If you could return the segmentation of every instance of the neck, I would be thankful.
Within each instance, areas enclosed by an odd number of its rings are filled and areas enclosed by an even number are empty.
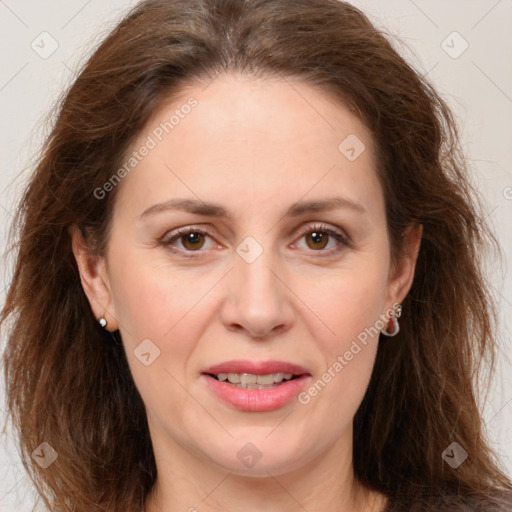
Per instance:
[[[277,512],[295,512],[299,510],[321,510],[325,512],[380,512],[384,510],[386,499],[384,495],[366,488],[355,478],[352,463],[352,450],[343,450],[347,443],[340,442],[338,446],[326,453],[319,453],[316,457],[300,467],[280,474],[266,471],[266,476],[248,476],[235,473],[186,451],[182,447],[173,444],[172,449],[165,452],[173,456],[157,458],[158,477],[153,490],[147,501],[145,512],[222,512],[239,509],[242,503],[245,512],[258,512],[265,508]]]

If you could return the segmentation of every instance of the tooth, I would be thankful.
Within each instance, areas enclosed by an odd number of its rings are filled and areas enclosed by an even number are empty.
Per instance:
[[[269,385],[249,384],[247,386],[243,386],[240,384],[234,384],[234,386],[246,389],[267,389],[275,387],[275,385],[273,384]]]
[[[263,389],[267,387],[273,387],[274,384],[278,384],[285,380],[287,381],[293,378],[293,373],[289,373],[275,372],[277,373],[262,375],[258,375],[247,373],[219,373],[217,377],[219,381],[228,381],[233,384],[238,385],[241,387],[252,389]]]
[[[257,376],[252,374],[245,373],[241,373],[243,374],[240,374],[240,381],[241,385],[245,387],[248,385],[256,384],[257,380]]]
[[[265,375],[258,375],[257,378],[257,384],[266,385],[275,383],[274,382],[274,374],[269,374]]]

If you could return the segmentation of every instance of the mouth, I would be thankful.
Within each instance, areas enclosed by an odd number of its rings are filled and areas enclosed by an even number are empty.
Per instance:
[[[273,388],[283,384],[285,382],[297,379],[302,375],[300,374],[284,373],[280,372],[260,375],[248,373],[227,373],[223,372],[218,374],[213,374],[207,373],[206,375],[215,379],[220,382],[228,382],[236,387],[248,389],[264,389]]]
[[[258,362],[246,360],[237,360],[218,364],[204,370],[201,375],[210,390],[224,402],[240,410],[249,411],[270,411],[284,406],[297,396],[300,392],[311,379],[311,374],[303,367],[292,363],[280,361],[262,361]]]

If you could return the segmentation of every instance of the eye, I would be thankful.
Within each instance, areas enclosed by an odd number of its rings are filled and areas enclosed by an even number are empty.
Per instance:
[[[187,254],[185,253],[198,252],[203,248],[206,237],[211,238],[208,232],[202,229],[191,226],[192,227],[180,228],[170,233],[169,237],[164,238],[160,242],[160,244],[168,248],[174,252],[178,252],[188,256],[196,256]],[[175,248],[174,246],[175,242],[181,242],[182,247]]]
[[[317,252],[323,252],[330,253],[337,252],[345,246],[350,245],[348,238],[344,234],[344,233],[324,225],[316,225],[312,226],[307,226],[303,231],[302,229],[300,239],[305,238],[306,240],[307,247]],[[327,250],[323,250],[333,238],[336,243],[338,242],[336,247]]]
[[[180,254],[186,257],[195,257],[205,248],[205,240],[212,237],[209,232],[203,229],[192,226],[188,227],[180,228],[173,231],[168,236],[161,239],[159,244],[172,251]],[[350,246],[350,241],[342,232],[325,225],[315,225],[313,226],[308,226],[301,231],[299,240],[306,237],[307,242],[307,247],[311,249],[315,252],[321,252],[330,254],[338,252],[345,246]],[[333,238],[337,245],[333,249],[323,250]],[[178,241],[181,246],[175,247]]]

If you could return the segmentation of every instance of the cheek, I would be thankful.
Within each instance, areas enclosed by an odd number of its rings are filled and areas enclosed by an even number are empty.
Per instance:
[[[202,295],[206,293],[211,286],[208,280],[196,278],[191,274],[160,264],[156,265],[142,253],[127,250],[111,254],[117,263],[111,281],[116,315],[130,339],[136,340],[140,338],[151,337],[160,340],[170,337],[180,323],[187,322],[188,314],[194,307]]]
[[[196,347],[202,327],[200,323],[201,306],[197,303],[212,285],[208,282],[203,285],[189,276],[184,279],[178,271],[153,267],[136,255],[128,256],[127,252],[124,257],[118,256],[119,265],[113,273],[111,281],[112,288],[115,292],[114,298],[116,314],[119,321],[121,334],[132,376],[146,406],[153,411],[159,411],[163,417],[170,415],[175,416],[185,407],[188,397],[182,386],[186,382],[187,364]]]
[[[327,428],[335,437],[349,427],[366,391],[372,374],[378,346],[380,327],[379,320],[381,300],[376,288],[349,287],[345,290],[350,293],[345,300],[332,303],[324,313],[325,322],[329,324],[330,330],[325,329],[322,333],[315,336],[315,349],[321,351],[322,359],[322,367],[319,374],[315,376],[311,384],[300,397],[300,401],[323,426],[318,428]],[[334,331],[334,336],[330,331]]]
[[[386,264],[377,258],[366,258],[364,264],[338,270],[334,273],[317,280],[314,288],[301,288],[305,302],[312,310],[310,326],[317,326],[309,332],[315,341],[316,349],[321,351],[323,367],[320,374],[306,393],[305,402],[310,398],[316,410],[322,410],[337,425],[342,424],[355,413],[363,397],[371,377],[378,346],[380,330],[383,325],[381,317],[386,296],[387,270]]]
[[[299,278],[294,290],[310,310],[310,315],[317,320],[309,322],[311,326],[316,325],[315,330],[310,334],[316,339],[321,339],[323,347],[330,353],[343,350],[362,333],[372,330],[382,313],[387,293],[387,267],[377,260],[370,261],[367,257],[364,262],[348,268],[334,269],[317,276],[313,279]]]

